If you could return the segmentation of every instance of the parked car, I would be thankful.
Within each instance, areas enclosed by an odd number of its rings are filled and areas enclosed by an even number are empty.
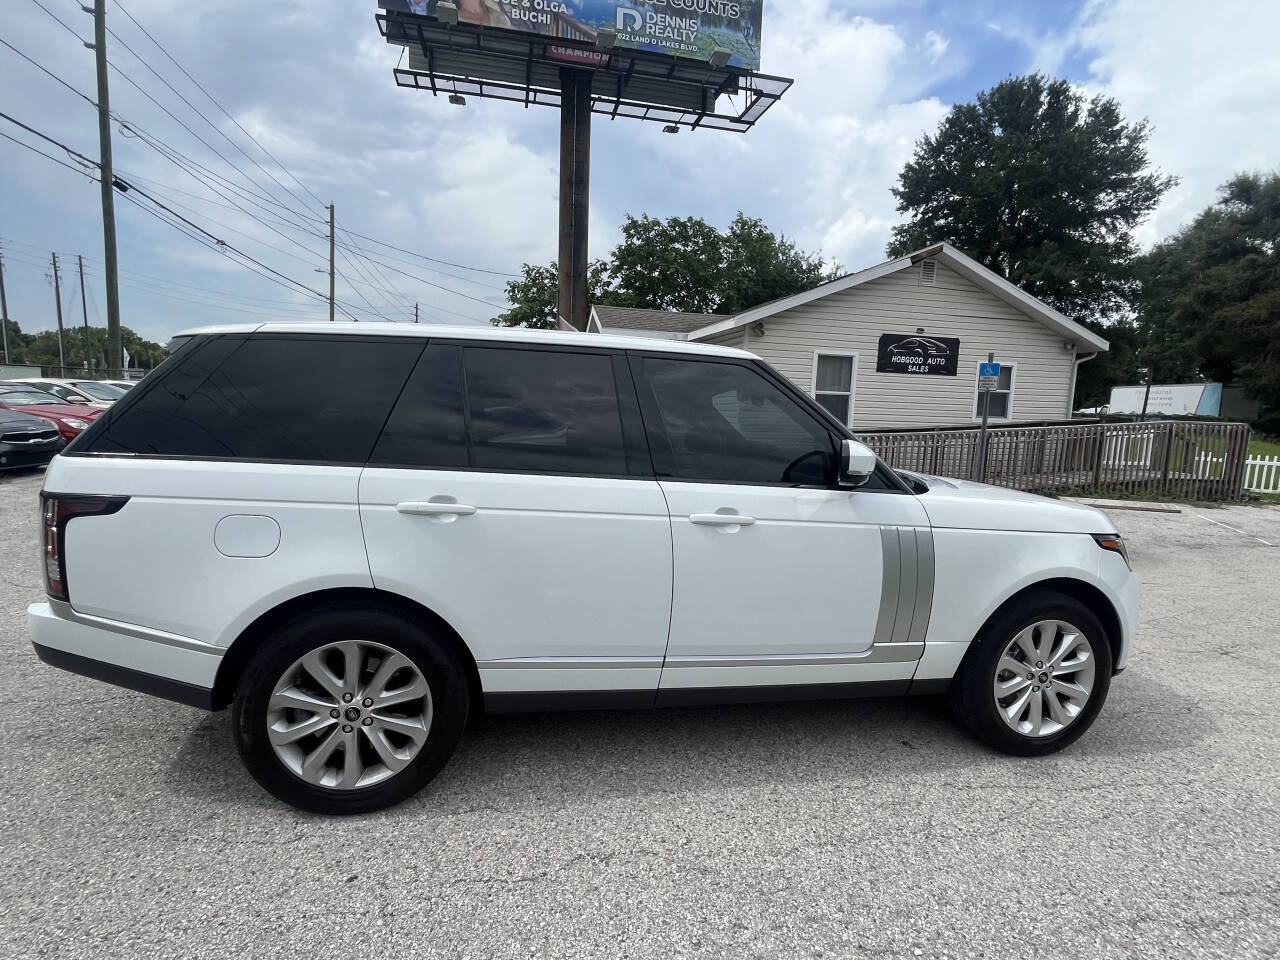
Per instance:
[[[134,386],[141,382],[141,380],[105,380],[96,382],[110,385],[126,392]]]
[[[119,397],[114,389],[110,394],[100,388],[91,390],[84,387],[85,383],[97,385],[97,381],[83,381],[54,378],[21,378],[8,382],[33,386],[53,394],[63,403],[84,404],[97,409],[108,409]]]
[[[65,442],[57,427],[46,419],[10,409],[0,408],[0,471],[44,466],[65,446]]]
[[[1094,508],[964,481],[896,474],[803,392],[754,356],[731,348],[600,335],[374,324],[278,324],[198,330],[181,337],[174,354],[51,463],[42,494],[47,599],[28,608],[29,629],[38,656],[56,666],[203,708],[233,707],[233,732],[249,772],[273,795],[307,810],[352,814],[396,804],[434,778],[452,754],[472,713],[947,692],[962,724],[998,751],[1042,755],[1069,745],[1092,725],[1134,642],[1137,583],[1114,523]],[[309,388],[316,371],[341,371],[322,392]]]
[[[68,442],[76,438],[94,420],[101,415],[102,411],[82,405],[75,405],[63,403],[53,396],[38,390],[29,389],[25,391],[9,390],[0,393],[0,408],[19,412],[53,422],[63,439]]]

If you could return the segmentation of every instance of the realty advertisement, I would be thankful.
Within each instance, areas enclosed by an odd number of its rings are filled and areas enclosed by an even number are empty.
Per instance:
[[[759,69],[763,0],[527,0],[456,0],[459,24],[531,32],[557,39],[595,43],[599,30],[614,30],[616,47],[640,50],[707,61],[718,48],[729,53],[729,65],[754,71]],[[379,0],[379,8],[424,16],[435,16],[435,0]]]

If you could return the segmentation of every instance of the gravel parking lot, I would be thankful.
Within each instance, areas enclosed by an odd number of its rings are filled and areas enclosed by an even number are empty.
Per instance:
[[[1143,580],[1143,621],[1134,657],[1092,732],[1063,754],[1031,761],[996,756],[960,734],[934,699],[508,717],[483,721],[438,781],[391,812],[346,821],[299,814],[274,802],[242,772],[227,719],[78,678],[39,664],[25,636],[24,606],[41,595],[36,555],[38,474],[0,479],[0,696],[2,841],[0,955],[28,957],[696,957],[887,956],[966,957],[1275,956],[1280,942],[1280,507],[1186,508],[1179,514],[1113,512]]]

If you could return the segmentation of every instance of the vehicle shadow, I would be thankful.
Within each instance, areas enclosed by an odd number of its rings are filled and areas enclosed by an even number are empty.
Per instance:
[[[938,697],[895,698],[633,711],[523,714],[486,717],[474,724],[445,771],[416,798],[396,809],[401,815],[437,817],[488,809],[512,812],[528,807],[542,809],[638,795],[674,795],[810,783],[875,784],[947,777],[999,780],[1013,776],[1030,785],[1054,782],[1066,764],[1104,763],[1108,776],[1145,756],[1188,748],[1211,735],[1215,727],[1210,712],[1148,674],[1132,668],[1113,688],[1101,718],[1087,735],[1063,753],[1037,761],[1001,756],[972,739],[955,724],[943,699]],[[179,793],[213,803],[285,810],[261,790],[243,769],[231,738],[229,710],[203,718],[192,730],[168,769],[167,784]]]

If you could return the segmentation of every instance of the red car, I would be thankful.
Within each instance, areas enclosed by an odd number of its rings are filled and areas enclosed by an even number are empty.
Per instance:
[[[61,436],[69,443],[104,411],[86,406],[60,403],[56,397],[39,390],[24,390],[13,386],[0,390],[0,408],[15,410],[52,421],[56,425]]]

